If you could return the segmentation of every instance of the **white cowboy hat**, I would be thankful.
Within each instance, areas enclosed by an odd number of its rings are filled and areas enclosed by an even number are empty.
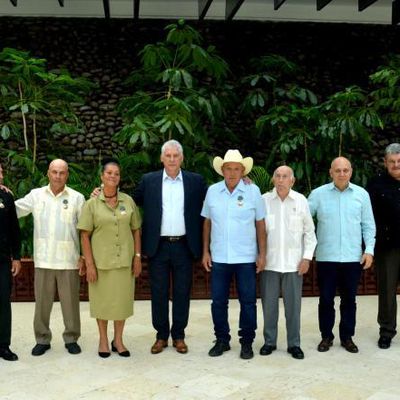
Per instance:
[[[213,166],[215,170],[219,175],[223,176],[222,167],[224,163],[232,162],[236,162],[242,164],[244,168],[244,175],[247,175],[251,170],[253,166],[253,159],[250,157],[243,158],[239,150],[228,150],[225,154],[224,159],[218,156],[214,158],[213,162]]]

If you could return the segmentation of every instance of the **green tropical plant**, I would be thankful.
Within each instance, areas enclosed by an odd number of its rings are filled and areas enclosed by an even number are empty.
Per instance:
[[[385,122],[389,124],[394,123],[398,123],[400,120],[400,55],[392,55],[387,59],[387,64],[379,67],[376,72],[370,75],[370,80],[377,88],[371,92],[370,96],[374,106],[379,112]]]
[[[302,87],[294,81],[300,69],[297,65],[278,55],[269,55],[250,61],[257,71],[243,79],[242,83],[248,90],[247,94],[242,105],[243,112],[249,113],[255,117],[258,135],[263,137],[268,143],[270,150],[265,163],[265,169],[270,170],[279,165],[289,163],[299,181],[305,179],[308,190],[311,190],[311,172],[312,166],[309,155],[310,142],[314,140],[319,117],[316,107],[317,97],[312,91]]]
[[[383,122],[375,108],[369,103],[368,93],[357,86],[351,86],[330,96],[320,107],[322,118],[319,129],[322,136],[329,139],[337,144],[337,155],[341,157],[344,147],[348,148],[352,146],[367,146],[371,143],[373,129],[378,128],[383,129]]]
[[[202,38],[198,32],[183,21],[166,26],[166,38],[161,42],[146,45],[139,54],[141,58],[141,67],[131,73],[127,83],[134,86],[134,94],[121,100],[117,107],[124,121],[124,126],[116,136],[118,141],[132,147],[136,146],[150,152],[153,161],[159,161],[159,143],[174,138],[183,143],[186,149],[190,149],[199,154],[207,150],[208,134],[224,115],[224,102],[230,93],[230,87],[223,82],[228,73],[228,65],[217,53],[214,46],[202,47]],[[197,159],[204,163],[204,157],[199,155]]]
[[[83,126],[75,112],[74,106],[84,103],[84,97],[94,85],[84,78],[72,78],[66,70],[58,71],[48,71],[45,59],[32,57],[29,52],[8,48],[4,48],[0,53],[0,84],[1,100],[0,105],[9,119],[1,124],[1,136],[5,141],[10,135],[18,136],[22,134],[25,150],[30,151],[34,166],[37,157],[39,132],[57,133],[83,132]]]

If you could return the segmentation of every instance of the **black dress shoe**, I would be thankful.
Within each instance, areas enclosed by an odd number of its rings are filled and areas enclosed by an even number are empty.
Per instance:
[[[321,340],[321,341],[318,345],[317,350],[320,352],[327,352],[333,344],[333,339],[327,338],[325,338]]]
[[[81,349],[79,345],[75,342],[71,343],[67,343],[65,344],[65,348],[67,349],[70,354],[77,354],[81,353]]]
[[[107,358],[110,357],[111,353],[109,352],[98,352],[99,357],[103,358]]]
[[[11,361],[16,361],[18,360],[18,356],[14,353],[7,347],[8,348],[1,348],[0,351],[0,358],[3,358],[4,360]]]
[[[250,359],[254,357],[254,355],[251,343],[243,343],[241,346],[240,358],[245,359],[245,360]]]
[[[378,347],[382,349],[386,349],[390,348],[391,344],[391,338],[387,336],[380,336],[379,340],[378,341]]]
[[[120,352],[119,353],[117,349],[114,345],[114,343],[112,340],[111,344],[111,348],[113,352],[118,352],[118,355],[122,357],[130,357],[130,352],[127,350]]]
[[[260,351],[260,355],[265,356],[269,355],[278,347],[264,344],[261,348]]]
[[[36,344],[32,350],[32,353],[30,353],[34,356],[39,356],[43,355],[46,351],[50,349],[50,344]]]
[[[222,356],[223,352],[230,350],[230,346],[229,343],[218,340],[217,340],[214,346],[209,350],[208,355],[212,357]]]
[[[358,348],[352,340],[351,338],[343,341],[341,341],[341,346],[345,348],[346,350],[347,351],[351,353],[358,353]]]
[[[287,350],[288,353],[292,355],[293,358],[298,359],[304,359],[304,354],[300,347],[296,346],[292,346],[294,347],[289,347]]]

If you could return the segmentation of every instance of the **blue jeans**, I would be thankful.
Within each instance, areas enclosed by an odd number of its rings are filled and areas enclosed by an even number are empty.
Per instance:
[[[213,262],[211,273],[211,286],[212,302],[211,309],[216,339],[227,343],[231,340],[228,318],[229,289],[233,276],[235,277],[240,307],[239,331],[240,343],[252,343],[255,337],[255,330],[257,329],[256,312],[256,267],[255,263],[230,264]]]

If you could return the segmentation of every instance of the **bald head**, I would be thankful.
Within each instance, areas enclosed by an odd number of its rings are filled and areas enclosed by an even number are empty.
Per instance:
[[[49,165],[48,171],[47,175],[49,179],[50,188],[55,195],[56,195],[64,190],[68,177],[68,164],[64,160],[60,159],[54,159]]]
[[[352,167],[350,162],[347,158],[343,157],[337,157],[332,161],[330,171],[330,175],[335,185],[339,190],[343,191],[348,187],[352,174]]]
[[[66,161],[61,159],[55,159],[51,161],[49,165],[49,171],[52,168],[63,168],[67,170],[68,172],[68,165]]]
[[[294,173],[292,169],[288,166],[280,166],[274,171],[273,178],[273,183],[279,197],[283,200],[286,198],[295,182]]]

